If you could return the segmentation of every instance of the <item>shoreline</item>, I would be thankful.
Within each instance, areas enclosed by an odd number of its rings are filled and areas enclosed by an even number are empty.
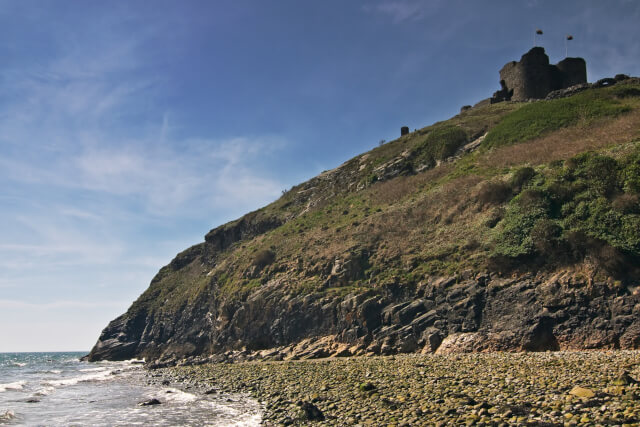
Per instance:
[[[566,425],[620,425],[640,423],[640,388],[635,380],[640,378],[640,351],[608,350],[534,353],[471,353],[442,355],[418,354],[281,361],[261,361],[178,366],[150,371],[149,375],[156,380],[198,389],[207,393],[246,393],[263,404],[262,425],[297,425],[315,423],[322,425],[395,425],[399,426],[464,424],[471,425]]]

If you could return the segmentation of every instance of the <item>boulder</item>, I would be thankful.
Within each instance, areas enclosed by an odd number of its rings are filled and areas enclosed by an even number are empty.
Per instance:
[[[140,406],[149,406],[158,405],[162,403],[158,400],[159,399],[154,398],[147,400],[138,404]]]
[[[572,388],[572,390],[568,393],[571,395],[587,399],[592,398],[596,395],[595,394],[591,389],[579,386],[576,386]]]
[[[304,419],[310,421],[324,421],[325,417],[321,410],[311,402],[304,401],[300,403],[300,407],[303,414]]]

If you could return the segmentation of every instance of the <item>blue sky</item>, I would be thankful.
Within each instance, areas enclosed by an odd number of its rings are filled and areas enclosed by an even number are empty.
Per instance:
[[[505,62],[517,59],[532,46],[535,28],[545,30],[539,41],[555,63],[564,57],[564,35],[573,34],[568,55],[585,57],[590,81],[620,73],[640,75],[640,4],[636,1],[550,1],[340,0],[128,1],[0,0],[0,293],[0,351],[89,350],[108,321],[122,313],[147,286],[156,271],[180,251],[200,241],[209,229],[268,203],[286,189],[398,135],[402,124],[416,129],[456,114],[461,106],[484,99],[498,89],[498,71]]]

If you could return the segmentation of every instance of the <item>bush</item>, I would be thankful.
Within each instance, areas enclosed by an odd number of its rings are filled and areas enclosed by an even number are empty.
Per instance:
[[[640,201],[638,195],[632,194],[623,194],[616,197],[612,202],[612,207],[620,213],[625,214],[636,214],[640,213]]]
[[[636,149],[634,153],[627,159],[621,172],[620,173],[620,178],[622,182],[622,186],[625,192],[636,193],[640,193],[640,150]]]
[[[554,204],[561,205],[572,200],[575,195],[575,190],[570,183],[562,182],[552,182],[547,186],[546,190],[548,195],[550,199]]]
[[[505,217],[501,223],[501,227],[497,228],[497,236],[494,254],[514,258],[522,258],[533,254],[535,247],[531,235],[531,231],[537,221],[547,217],[547,211],[541,201],[543,198],[538,196],[537,192],[532,190],[528,190],[515,197],[507,206]]]
[[[492,210],[489,215],[485,222],[485,225],[489,228],[494,228],[504,217],[505,211],[503,207]]]
[[[512,190],[510,185],[502,181],[496,180],[498,181],[489,181],[482,185],[477,194],[476,200],[481,206],[490,205],[498,205],[507,201],[512,196]]]
[[[516,170],[511,180],[511,184],[514,190],[514,192],[519,193],[521,190],[536,174],[535,170],[531,167],[523,167]]]
[[[551,265],[567,261],[579,261],[588,256],[600,267],[613,274],[620,274],[633,268],[640,255],[640,195],[633,193],[621,193],[623,183],[633,179],[636,167],[640,167],[640,156],[635,153],[621,161],[593,153],[585,153],[568,160],[562,165],[558,164],[550,166],[552,170],[536,179],[536,188],[526,188],[506,205],[504,219],[495,227],[493,256],[502,265],[508,264],[505,260],[511,259],[515,263],[537,260]],[[514,185],[521,181],[513,179]],[[523,172],[522,176],[530,175]]]
[[[619,171],[619,163],[613,158],[592,153],[585,153],[575,157],[568,162],[568,166],[571,171],[571,175],[576,179],[586,181],[578,184],[586,184],[585,187],[589,187],[601,195],[606,196],[611,194],[616,190]]]
[[[272,250],[266,249],[265,250],[261,250],[256,253],[253,260],[252,264],[256,266],[258,269],[262,269],[275,261],[275,254]]]
[[[559,247],[560,239],[562,232],[562,227],[550,219],[542,218],[536,222],[531,230],[530,234],[533,245],[539,254],[544,255],[553,255]]]
[[[534,189],[528,189],[520,193],[520,194],[514,201],[518,204],[523,211],[529,211],[528,215],[534,211],[539,212],[543,215],[546,215],[548,211],[550,206],[549,201],[544,192],[540,190]]]
[[[414,149],[413,155],[415,156],[418,163],[425,163],[430,164],[436,160],[443,160],[454,155],[459,148],[468,142],[468,136],[464,130],[456,126],[449,126],[432,130],[426,137],[424,141],[418,144]]]

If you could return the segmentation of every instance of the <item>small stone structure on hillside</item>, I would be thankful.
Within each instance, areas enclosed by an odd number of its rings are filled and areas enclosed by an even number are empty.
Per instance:
[[[402,126],[401,129],[401,136],[403,136],[409,134],[409,127],[407,126]]]
[[[551,92],[587,82],[586,69],[586,61],[582,58],[566,58],[555,65],[549,64],[549,58],[542,47],[534,47],[521,57],[520,62],[512,61],[504,65],[500,72],[500,81],[501,89],[495,93],[489,102],[493,103],[505,101],[523,101],[531,99],[543,99]]]

